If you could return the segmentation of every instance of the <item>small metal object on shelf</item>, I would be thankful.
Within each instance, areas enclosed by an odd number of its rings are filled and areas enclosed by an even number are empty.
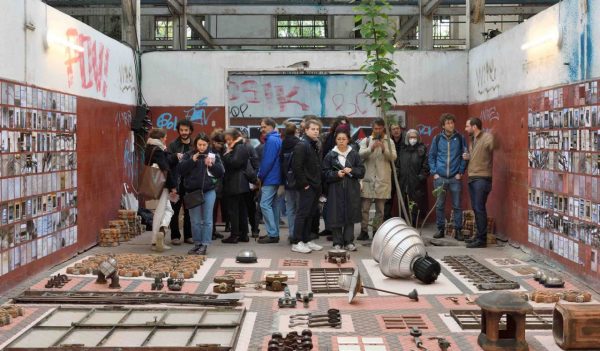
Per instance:
[[[267,274],[265,278],[265,289],[271,291],[283,291],[284,289],[287,285],[288,276],[284,274]]]
[[[516,282],[506,279],[477,261],[473,257],[465,255],[461,255],[459,256],[445,256],[441,259],[444,262],[459,274],[463,276],[479,290],[504,290],[517,289],[521,286]]]
[[[216,283],[213,287],[213,292],[216,293],[225,294],[232,293],[236,292],[235,288],[236,280],[234,277],[227,275],[217,276],[213,277],[213,282]]]
[[[341,289],[338,283],[339,277],[342,275],[348,274],[352,275],[354,272],[354,268],[310,268],[310,286],[313,293],[330,293],[347,292],[347,290]]]

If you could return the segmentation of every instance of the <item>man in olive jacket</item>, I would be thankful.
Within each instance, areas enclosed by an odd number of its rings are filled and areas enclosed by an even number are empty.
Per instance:
[[[383,223],[384,208],[386,200],[391,198],[392,186],[392,165],[397,157],[395,144],[385,133],[385,123],[382,118],[378,118],[373,121],[372,128],[372,135],[364,139],[360,143],[360,147],[359,154],[364,163],[366,171],[362,184],[361,195],[361,207],[362,217],[360,234],[356,240],[369,240],[368,232],[369,220],[369,213],[372,202],[375,202],[375,216],[372,223],[374,235],[378,228]]]

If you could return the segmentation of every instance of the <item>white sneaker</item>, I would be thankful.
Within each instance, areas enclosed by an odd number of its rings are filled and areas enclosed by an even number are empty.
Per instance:
[[[297,243],[299,244],[294,244],[291,249],[292,251],[302,253],[308,253],[312,252],[312,250],[302,242]]]
[[[345,249],[348,251],[357,251],[357,247],[352,243],[349,243],[351,244],[346,245]]]
[[[319,251],[323,249],[323,247],[319,245],[314,243],[313,241],[309,241],[306,245],[312,250],[315,251]]]
[[[335,245],[334,244],[333,249],[340,250],[342,248],[341,245]]]

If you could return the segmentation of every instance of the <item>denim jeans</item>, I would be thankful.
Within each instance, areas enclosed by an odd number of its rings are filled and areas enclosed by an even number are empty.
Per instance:
[[[193,239],[195,244],[210,245],[212,240],[213,218],[213,208],[216,197],[216,193],[213,189],[204,193],[204,204],[189,209]]]
[[[437,201],[436,208],[436,219],[437,229],[444,232],[445,226],[445,216],[444,212],[446,199],[446,192],[450,192],[452,203],[452,207],[454,211],[454,228],[458,234],[462,228],[462,215],[461,202],[462,180],[459,180],[454,177],[450,178],[440,177],[438,179],[434,179],[433,184],[434,188],[438,188],[440,186],[444,186],[445,192],[441,193]]]
[[[294,225],[298,204],[298,191],[296,190],[286,189],[285,194],[285,200],[286,214],[288,222],[289,232],[289,237],[293,241],[294,233]]]
[[[279,237],[279,225],[280,213],[278,207],[277,191],[279,186],[275,185],[269,185],[261,187],[261,193],[260,206],[267,233],[269,237]]]
[[[491,179],[477,178],[479,179],[470,180],[468,184],[472,207],[475,215],[475,220],[477,231],[477,236],[476,234],[477,241],[483,242],[487,242],[487,217],[486,204],[488,195],[491,191],[492,185]]]

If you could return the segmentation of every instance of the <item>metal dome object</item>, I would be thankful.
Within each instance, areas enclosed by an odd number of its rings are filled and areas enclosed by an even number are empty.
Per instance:
[[[371,256],[376,262],[380,262],[380,257],[382,249],[392,236],[399,231],[411,227],[407,225],[403,219],[399,218],[391,218],[384,222],[378,229],[377,233],[382,233],[385,235],[375,235],[372,242],[371,249]]]
[[[246,249],[239,251],[236,257],[236,262],[243,263],[256,263],[257,261],[257,256],[256,254],[253,250],[247,249]]]

